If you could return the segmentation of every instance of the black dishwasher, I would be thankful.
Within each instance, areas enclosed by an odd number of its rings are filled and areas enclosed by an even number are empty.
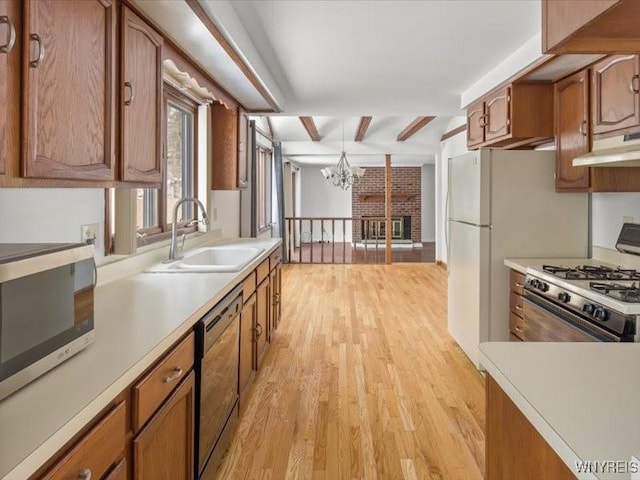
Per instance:
[[[242,307],[242,285],[238,285],[207,314],[196,324],[196,372],[197,376],[196,399],[196,418],[198,419],[196,428],[195,469],[198,478],[202,480],[213,479],[236,429],[238,422],[238,372],[239,350],[239,317]]]

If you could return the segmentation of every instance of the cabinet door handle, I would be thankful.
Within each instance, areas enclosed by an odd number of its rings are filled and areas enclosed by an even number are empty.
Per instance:
[[[92,473],[91,469],[87,468],[85,469],[84,469],[80,472],[79,473],[77,477],[80,480],[91,480],[92,474]]]
[[[638,85],[638,81],[640,77],[638,74],[636,74],[632,76],[630,83],[630,90],[635,94],[640,93],[640,89]]]
[[[583,120],[580,125],[579,130],[579,132],[581,135],[586,137],[587,135],[586,126],[587,128],[587,120]]]
[[[523,331],[523,328],[519,326],[515,326],[516,331],[520,331],[519,332]]]
[[[169,383],[173,381],[181,376],[184,370],[180,367],[175,367],[170,375],[163,377],[163,382],[165,383]]]
[[[486,123],[485,118],[489,116],[487,115],[486,114],[479,117],[479,126],[481,127],[485,127],[486,125]]]
[[[515,307],[516,310],[522,311],[523,309],[524,308],[520,305],[516,304]]]
[[[515,286],[518,288],[523,288],[524,286],[524,284],[517,282],[516,281]]]
[[[124,101],[124,104],[128,106],[131,105],[134,100],[135,96],[133,87],[131,83],[129,82],[125,82],[124,86],[126,90],[128,88],[130,91],[130,95],[128,99]]]
[[[263,328],[262,328],[261,324],[257,324],[255,328],[256,335],[256,339],[260,337],[261,336],[263,332]]]
[[[281,294],[277,293],[275,295],[275,302],[276,304],[280,303],[280,295]]]
[[[30,36],[31,41],[36,43],[38,49],[38,53],[36,59],[30,61],[30,66],[33,68],[38,68],[40,64],[44,57],[45,52],[44,47],[42,43],[41,37],[36,33],[32,33]]]
[[[16,38],[16,34],[15,27],[13,23],[8,16],[0,16],[0,25],[5,24],[8,26],[7,39],[6,43],[0,47],[0,53],[8,54],[12,49],[15,43]]]

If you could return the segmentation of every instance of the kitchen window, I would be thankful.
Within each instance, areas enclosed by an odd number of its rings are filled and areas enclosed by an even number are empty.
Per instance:
[[[273,191],[272,179],[273,165],[272,152],[261,147],[257,147],[256,175],[256,201],[257,199],[256,211],[257,227],[258,233],[268,230],[271,226],[272,218],[272,189]]]
[[[194,196],[196,191],[197,139],[197,105],[171,86],[165,84],[164,91],[164,159],[163,180],[160,189],[137,189],[136,200],[136,228],[139,246],[166,238],[172,227],[174,206],[182,198]],[[183,204],[178,216],[178,228],[180,233],[192,232],[197,228],[190,223],[196,218],[193,203]]]

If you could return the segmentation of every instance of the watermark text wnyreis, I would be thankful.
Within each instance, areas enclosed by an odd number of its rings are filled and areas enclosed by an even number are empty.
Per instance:
[[[585,461],[576,461],[576,469],[577,473],[609,474],[619,473],[620,474],[625,474],[640,473],[640,463],[635,460],[628,461],[618,460],[612,460],[596,461],[589,460]]]

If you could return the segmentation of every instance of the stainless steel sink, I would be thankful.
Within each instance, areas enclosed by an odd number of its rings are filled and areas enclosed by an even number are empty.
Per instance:
[[[177,273],[236,272],[241,270],[247,265],[261,254],[265,250],[261,248],[228,245],[226,246],[219,246],[198,248],[185,254],[183,258],[171,263],[162,263],[154,266],[147,270],[148,273]]]

